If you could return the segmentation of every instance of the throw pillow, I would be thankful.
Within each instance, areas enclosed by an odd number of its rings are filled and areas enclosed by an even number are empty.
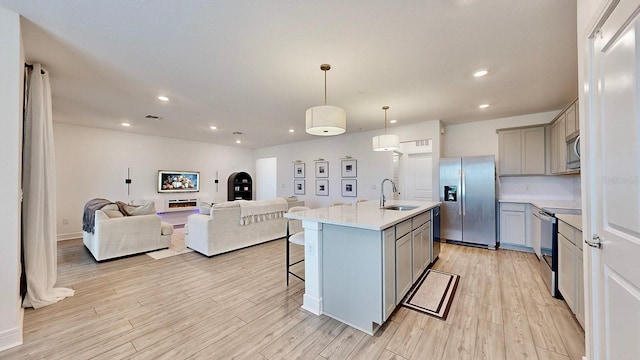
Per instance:
[[[132,216],[145,215],[156,214],[155,205],[152,201],[148,203],[143,205],[138,206],[132,205],[124,205],[124,208],[129,215]]]
[[[210,215],[211,207],[212,205],[208,203],[204,202],[201,201],[199,205],[199,210],[200,214],[206,215]]]
[[[124,216],[120,211],[117,205],[115,204],[110,204],[101,208],[100,210],[104,212],[109,218],[113,218],[124,217]]]

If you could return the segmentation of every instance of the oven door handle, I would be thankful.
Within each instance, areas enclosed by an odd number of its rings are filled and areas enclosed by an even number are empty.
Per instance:
[[[552,223],[556,223],[556,218],[543,211],[538,211],[538,215],[533,214],[542,220],[545,221],[547,221]]]

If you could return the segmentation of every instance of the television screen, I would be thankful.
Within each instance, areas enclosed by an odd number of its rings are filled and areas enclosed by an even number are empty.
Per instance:
[[[199,172],[177,171],[158,170],[158,193],[167,192],[199,192]]]

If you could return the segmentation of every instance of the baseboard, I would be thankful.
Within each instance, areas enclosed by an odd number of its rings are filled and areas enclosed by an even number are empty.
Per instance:
[[[57,241],[61,241],[75,239],[82,238],[82,232],[74,232],[76,233],[58,234],[57,237]]]
[[[499,246],[502,249],[519,251],[532,253],[534,252],[533,248],[525,246],[512,244],[504,243],[500,243]]]
[[[22,329],[23,317],[24,309],[21,308],[20,311],[21,311],[20,320],[18,326],[14,328],[6,330],[0,333],[0,352],[23,344]]]

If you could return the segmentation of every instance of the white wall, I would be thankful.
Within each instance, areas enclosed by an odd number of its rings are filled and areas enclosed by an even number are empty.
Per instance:
[[[443,135],[444,157],[451,157],[485,155],[494,155],[499,162],[498,140],[497,129],[530,125],[547,124],[559,114],[559,110],[547,112],[461,124],[445,126],[445,134]],[[540,176],[498,177],[499,198],[503,199],[510,198],[520,198],[536,200],[543,199],[550,199],[575,202],[579,206],[581,195],[579,175],[567,175],[563,176]]]
[[[304,200],[306,205],[313,208],[327,206],[334,202],[354,202],[358,199],[379,199],[380,183],[384,178],[392,178],[393,173],[392,152],[373,152],[372,147],[372,136],[380,135],[382,131],[370,131],[332,137],[320,138],[302,142],[256,149],[255,154],[256,158],[276,157],[278,165],[277,181],[278,185],[278,196],[294,196],[293,185],[293,162],[299,159],[306,164],[306,175],[305,179],[306,191],[305,195],[296,195],[299,199]],[[401,141],[428,139],[434,140],[434,166],[438,166],[437,160],[440,155],[440,121],[429,121],[417,124],[404,126],[394,126],[388,131],[400,136]],[[341,162],[347,155],[357,160],[357,197],[341,197]],[[315,159],[323,158],[329,162],[329,196],[315,196]],[[436,178],[433,186],[437,186]]]
[[[552,111],[550,112],[539,113],[520,116],[503,118],[463,124],[449,125],[444,127],[445,133],[443,136],[444,153],[444,157],[476,156],[477,155],[496,155],[496,160],[498,160],[498,136],[496,132],[497,129],[541,124],[547,124],[556,117],[560,111]]]
[[[19,279],[21,273],[20,254],[20,239],[21,235],[20,224],[21,201],[20,196],[21,181],[22,131],[22,88],[24,73],[24,58],[21,41],[20,20],[18,14],[0,8],[0,80],[0,115],[2,131],[0,131],[0,167],[2,171],[3,185],[0,189],[0,198],[3,202],[0,212],[0,228],[4,231],[0,243],[0,302],[0,351],[22,343],[22,311],[20,306]]]
[[[227,177],[235,171],[244,171],[255,177],[255,162],[252,149],[218,145],[207,143],[159,137],[58,123],[54,123],[54,137],[56,153],[57,177],[57,215],[59,239],[67,239],[81,236],[82,212],[85,203],[90,199],[100,197],[114,201],[119,200],[123,201],[154,200],[158,211],[163,211],[166,199],[198,198],[208,202],[222,202],[227,200]],[[157,193],[157,170],[180,170],[200,172],[200,193]],[[127,168],[131,169],[131,195],[127,197],[127,187],[125,183]],[[216,193],[215,178],[217,170],[219,178],[219,189]]]

